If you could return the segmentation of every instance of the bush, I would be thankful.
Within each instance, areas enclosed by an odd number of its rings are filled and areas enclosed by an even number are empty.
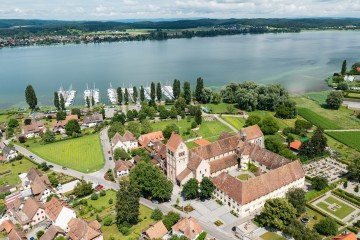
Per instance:
[[[42,236],[44,235],[44,231],[41,230],[37,232],[36,235],[38,239]]]
[[[202,232],[196,239],[197,240],[205,240],[207,233],[206,232]]]
[[[130,228],[125,226],[124,226],[120,228],[120,232],[125,236],[129,235],[130,233]]]
[[[317,223],[314,225],[314,229],[319,233],[326,236],[333,235],[334,235],[337,233],[337,229],[338,227],[336,221],[333,219],[328,217],[321,220]]]
[[[347,229],[352,232],[356,234],[358,234],[358,230],[356,228],[349,226],[348,225]]]
[[[113,199],[109,199],[108,203],[111,204],[113,204]]]
[[[161,220],[163,216],[163,214],[160,209],[157,208],[153,210],[151,215],[151,219],[154,219],[156,221]]]
[[[100,197],[106,196],[106,191],[105,190],[101,190],[100,193]]]
[[[95,193],[94,192],[91,196],[91,200],[98,200],[99,196]]]
[[[112,224],[112,219],[111,218],[107,218],[105,219],[103,224],[105,225],[103,226],[111,226]]]
[[[197,124],[194,120],[191,124],[191,127],[192,129],[197,128]]]

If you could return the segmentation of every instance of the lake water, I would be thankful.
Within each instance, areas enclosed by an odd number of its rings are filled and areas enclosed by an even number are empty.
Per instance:
[[[218,89],[232,81],[239,81],[250,80],[260,83],[279,83],[285,86],[290,92],[298,93],[328,89],[324,80],[329,74],[340,70],[343,59],[348,59],[348,68],[356,61],[360,61],[360,31],[316,31],[311,32],[272,34],[224,36],[209,38],[177,39],[162,41],[128,42],[79,45],[49,46],[10,48],[0,50],[0,108],[24,105],[24,90],[27,84],[32,84],[37,94],[40,105],[52,104],[54,91],[62,85],[67,89],[71,83],[77,94],[76,104],[83,104],[82,96],[88,82],[90,88],[95,84],[101,91],[102,102],[107,102],[106,90],[111,82],[113,86],[148,85],[152,82],[172,82],[174,78],[195,83],[198,76],[205,78],[205,85],[214,89]]]

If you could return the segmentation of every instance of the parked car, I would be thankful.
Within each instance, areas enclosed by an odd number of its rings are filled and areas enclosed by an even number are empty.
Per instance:
[[[97,187],[96,190],[99,191],[103,189],[103,186],[101,185]]]
[[[158,203],[160,202],[154,199],[151,200],[151,201],[156,204],[160,204]]]
[[[28,157],[32,159],[35,158],[31,155]]]
[[[51,165],[48,165],[49,168],[53,168],[55,166]]]
[[[112,157],[109,157],[109,160],[112,160]]]
[[[67,170],[67,167],[63,166],[62,168],[63,170]]]

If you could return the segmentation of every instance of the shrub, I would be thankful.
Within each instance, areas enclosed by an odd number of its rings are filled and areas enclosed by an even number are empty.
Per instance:
[[[98,200],[99,196],[95,193],[94,192],[91,196],[91,200]]]
[[[151,219],[154,219],[156,221],[161,220],[163,216],[163,214],[160,209],[157,208],[153,210],[151,215]]]
[[[202,232],[196,239],[197,240],[205,240],[207,233],[206,232]]]
[[[349,226],[348,225],[347,229],[352,232],[356,234],[358,234],[358,230],[356,228]]]
[[[113,199],[109,199],[108,203],[111,204],[113,204]]]
[[[105,190],[101,190],[100,193],[100,197],[105,196],[106,196],[106,191]]]
[[[104,221],[104,226],[111,226],[112,224],[112,219],[110,218],[106,218]]]
[[[42,236],[44,235],[44,231],[41,230],[37,232],[36,235],[38,239]]]
[[[191,127],[192,129],[197,128],[197,124],[194,120],[191,124]]]
[[[130,233],[130,228],[125,226],[124,226],[120,228],[120,232],[125,236],[129,235]]]

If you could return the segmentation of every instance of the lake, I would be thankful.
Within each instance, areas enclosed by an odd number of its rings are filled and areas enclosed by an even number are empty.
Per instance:
[[[111,82],[114,87],[149,85],[152,81],[164,84],[168,82],[172,83],[174,78],[180,79],[182,83],[189,80],[193,85],[199,75],[205,79],[205,85],[214,89],[218,89],[232,81],[242,81],[249,80],[264,84],[277,83],[284,85],[290,92],[298,93],[328,89],[324,80],[329,75],[340,70],[342,61],[347,58],[349,69],[354,61],[360,61],[360,31],[310,31],[308,32],[272,34],[221,36],[209,38],[175,39],[164,41],[125,42],[113,43],[49,46],[42,46],[11,48],[0,49],[0,108],[25,105],[24,92],[26,85],[32,84],[37,94],[39,105],[52,105],[53,99],[53,94],[61,85],[67,89],[71,84],[77,92],[76,104],[83,104],[82,97],[87,84],[91,87],[95,86],[100,89],[102,102],[108,103],[106,90]]]

